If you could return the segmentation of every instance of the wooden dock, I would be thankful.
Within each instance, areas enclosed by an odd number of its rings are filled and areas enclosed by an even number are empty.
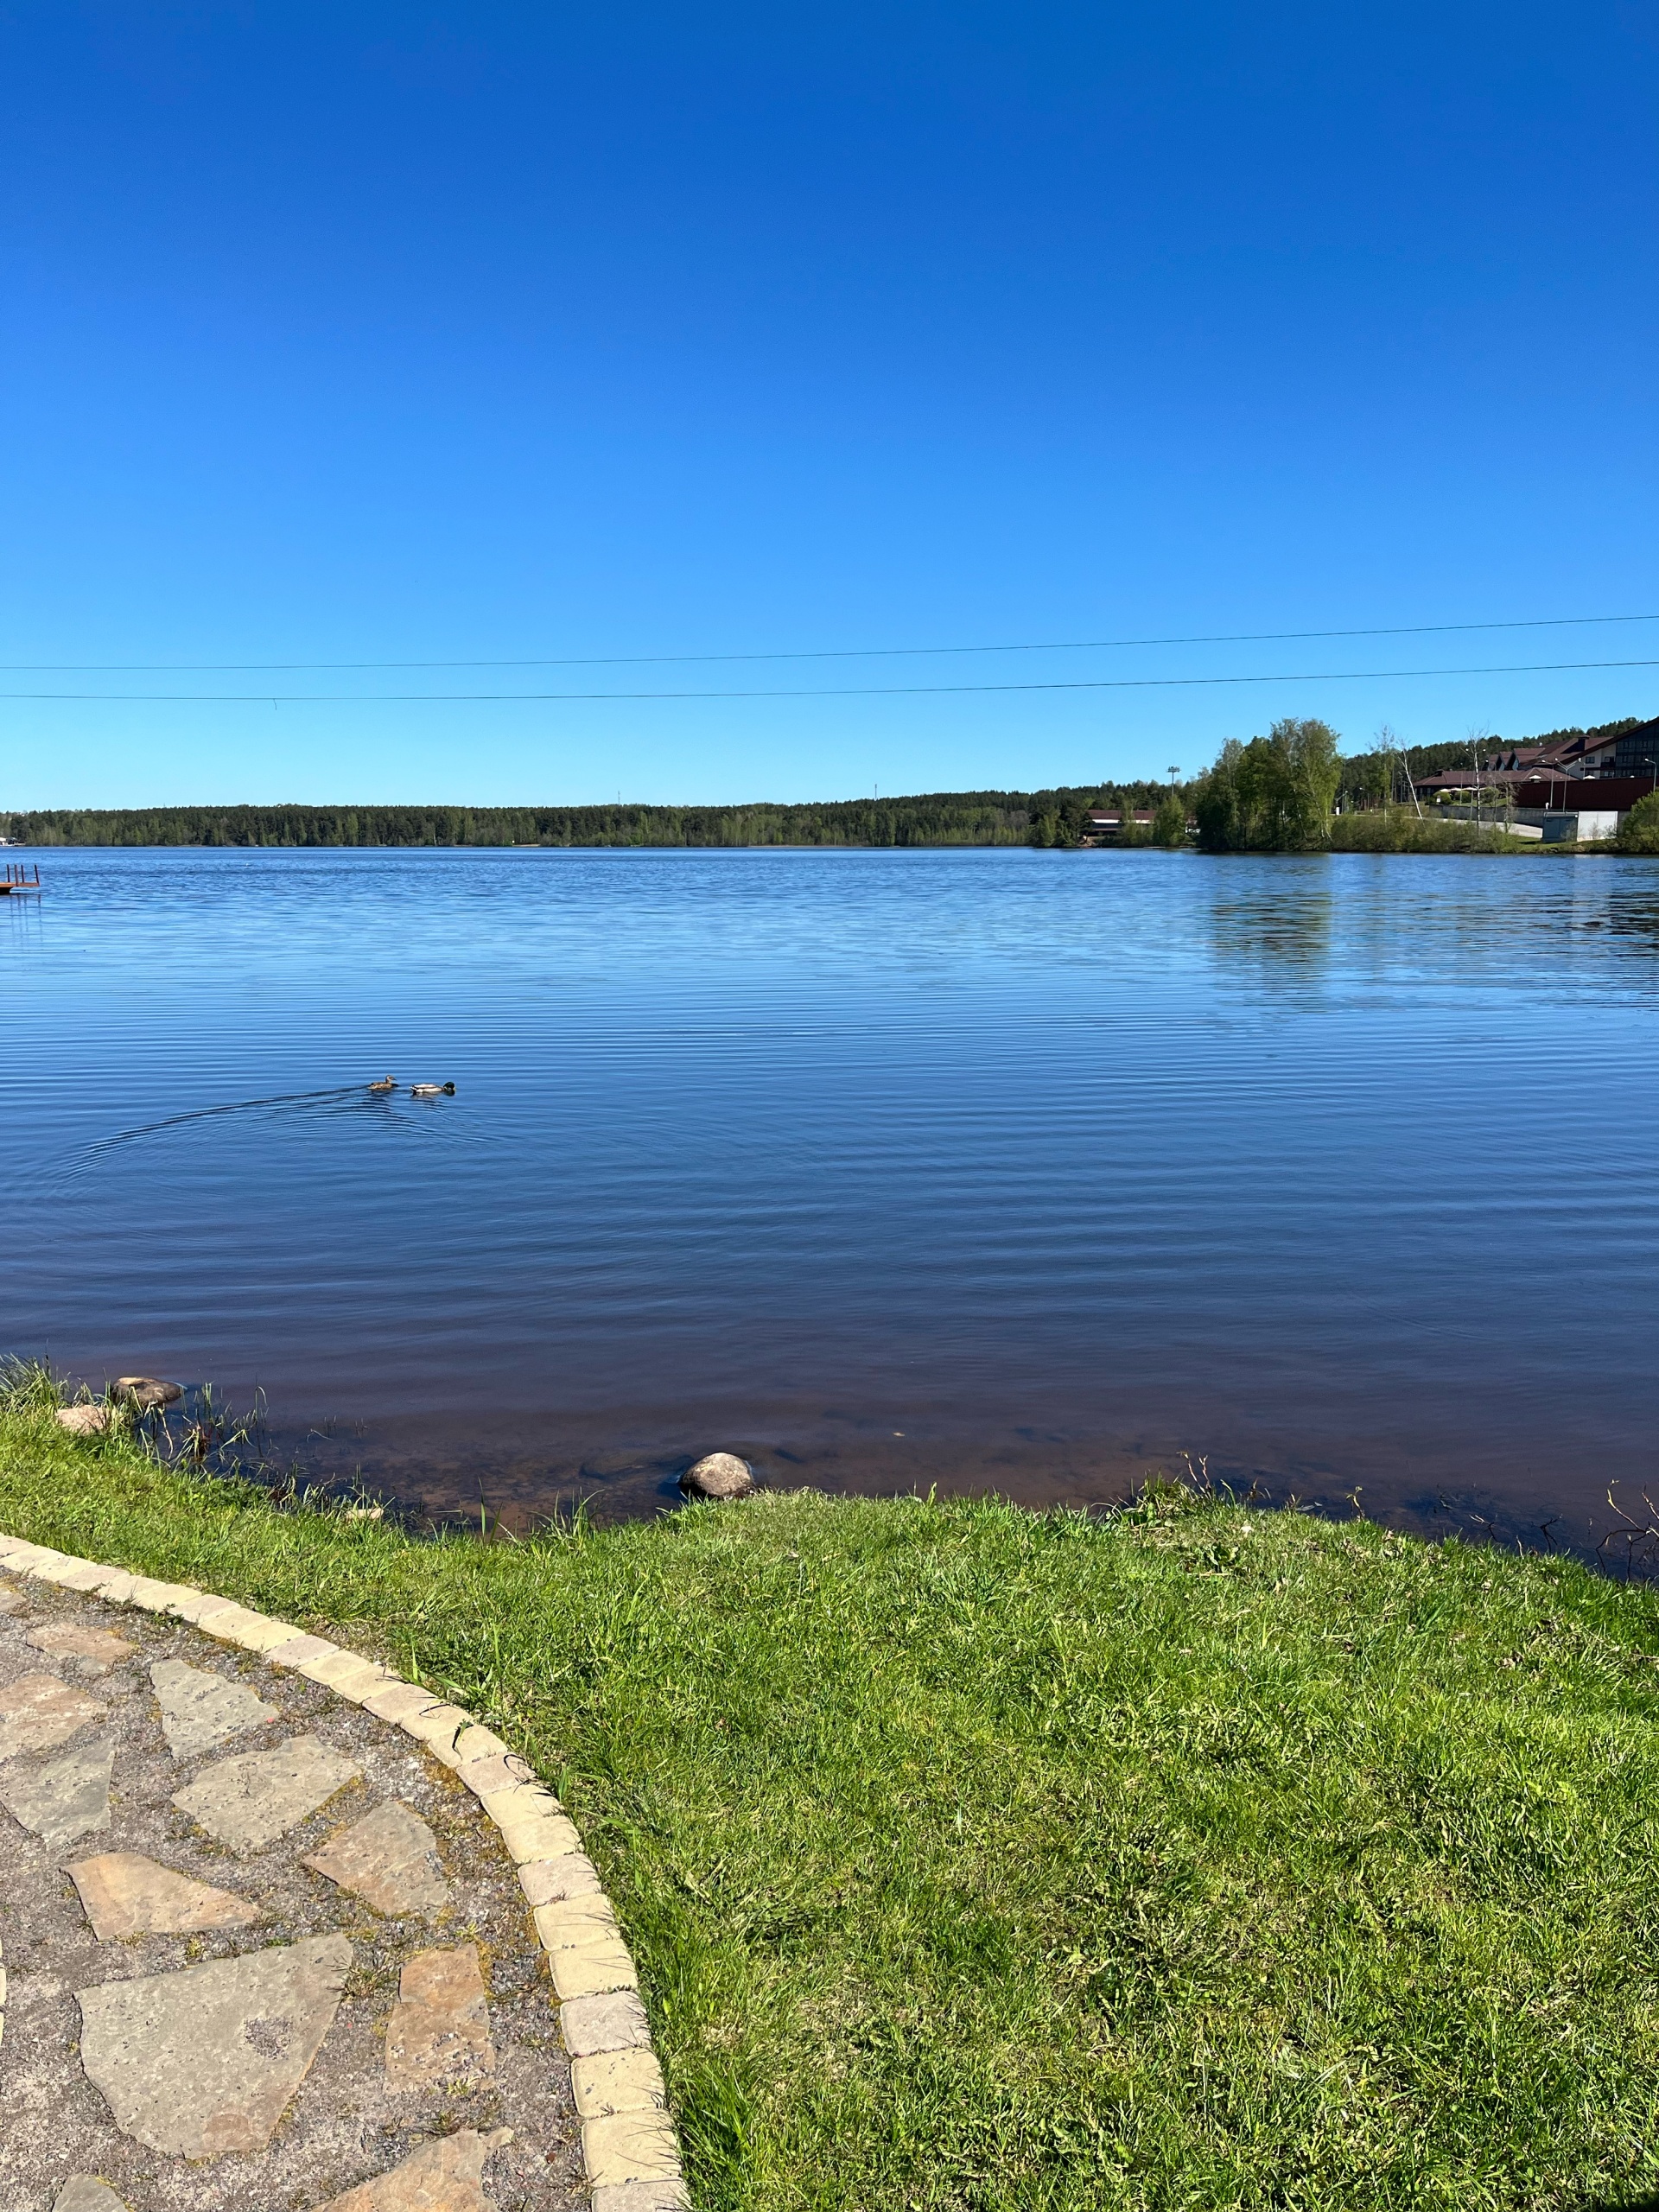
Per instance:
[[[41,888],[37,864],[34,864],[32,874],[27,864],[9,862],[4,865],[4,880],[0,882],[0,896],[38,894]]]

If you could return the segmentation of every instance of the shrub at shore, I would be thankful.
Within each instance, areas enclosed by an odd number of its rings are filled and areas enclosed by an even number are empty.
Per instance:
[[[0,1414],[0,1528],[67,1549],[218,1590],[382,1655],[482,1714],[529,1754],[578,1818],[635,1949],[702,2212],[1091,2212],[1232,2207],[1492,2212],[1634,2202],[1659,2183],[1659,1600],[1575,1566],[1236,1507],[1161,1484],[1116,1515],[1028,1514],[997,1503],[766,1495],[598,1531],[577,1523],[518,1541],[410,1535],[395,1525],[157,1465],[130,1433],[72,1439],[26,1394]]]

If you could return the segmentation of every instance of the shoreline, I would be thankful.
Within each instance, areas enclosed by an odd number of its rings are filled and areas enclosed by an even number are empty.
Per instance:
[[[1511,2209],[1626,2201],[1658,2181],[1659,2059],[1639,1957],[1659,1927],[1647,1874],[1659,1755],[1659,1595],[1573,1564],[1210,1501],[1160,1484],[1115,1515],[1026,1514],[997,1504],[765,1494],[598,1531],[577,1524],[520,1541],[413,1541],[391,1523],[156,1466],[130,1436],[71,1440],[46,1415],[0,1414],[0,1524],[30,1541],[212,1588],[336,1641],[365,1643],[520,1745],[577,1821],[634,1954],[697,2206],[788,2212],[1020,2202],[1074,2212],[1245,2201],[1268,2171],[1312,2206]]]

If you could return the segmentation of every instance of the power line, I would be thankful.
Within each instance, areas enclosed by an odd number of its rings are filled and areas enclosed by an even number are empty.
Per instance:
[[[811,650],[754,652],[425,660],[219,664],[0,664],[0,672],[82,673],[193,672],[230,673],[607,666],[689,665],[887,658],[963,656],[984,653],[1040,653],[1247,642],[1277,642],[1494,632],[1554,626],[1587,626],[1656,621],[1659,614],[1630,614],[1259,633],[1229,633],[1024,643]]]
[[[232,695],[61,692],[0,692],[0,701],[20,702],[309,704],[387,704],[726,701],[1000,694],[1376,680],[1659,667],[1657,658],[1549,664],[1496,664],[1453,668],[1306,671],[1290,674],[1252,674],[1039,681],[1020,683],[701,690],[304,694],[250,693]]]

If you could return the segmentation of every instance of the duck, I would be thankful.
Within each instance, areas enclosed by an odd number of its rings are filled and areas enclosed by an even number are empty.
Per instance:
[[[455,1090],[454,1082],[448,1082],[442,1084],[419,1084],[410,1086],[410,1094],[411,1097],[423,1098],[435,1097],[442,1095],[454,1096]]]
[[[389,1075],[379,1080],[371,1083],[367,1088],[372,1094],[386,1094],[394,1091],[397,1087],[394,1078]]]

